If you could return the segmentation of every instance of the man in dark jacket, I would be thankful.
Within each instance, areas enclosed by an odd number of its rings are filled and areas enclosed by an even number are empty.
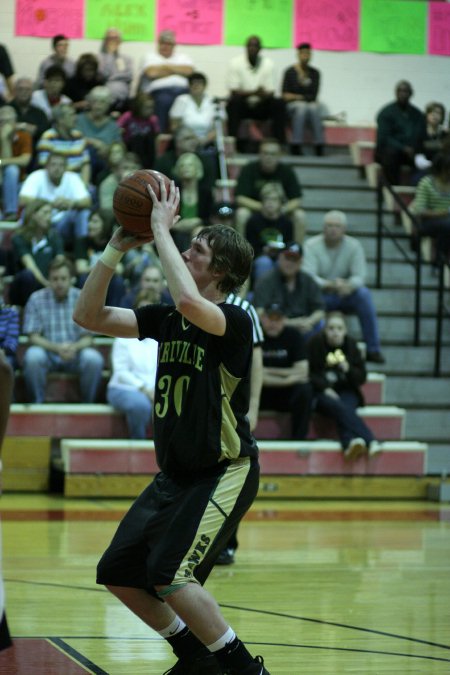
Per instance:
[[[400,81],[395,88],[396,101],[382,108],[377,117],[377,141],[375,158],[382,166],[386,179],[392,184],[400,184],[401,165],[407,165],[414,169],[414,156],[421,151],[426,132],[426,119],[422,111],[409,103],[413,93],[412,85],[406,81]]]

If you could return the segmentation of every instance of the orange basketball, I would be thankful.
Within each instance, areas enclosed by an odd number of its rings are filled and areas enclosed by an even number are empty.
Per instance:
[[[151,229],[150,218],[153,206],[152,201],[146,186],[150,185],[158,198],[160,197],[160,191],[159,178],[163,178],[168,193],[170,186],[170,181],[168,177],[157,171],[144,169],[135,171],[122,179],[115,191],[113,199],[113,210],[116,220],[123,228],[132,233],[137,234],[151,234]]]

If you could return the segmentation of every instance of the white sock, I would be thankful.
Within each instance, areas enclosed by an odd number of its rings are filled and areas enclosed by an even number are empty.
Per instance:
[[[227,630],[223,636],[213,643],[207,646],[207,649],[212,652],[218,651],[230,643],[236,638],[236,635],[230,626]]]
[[[184,629],[186,625],[182,619],[177,616],[176,615],[171,624],[164,629],[157,632],[164,638],[172,637],[180,632]]]

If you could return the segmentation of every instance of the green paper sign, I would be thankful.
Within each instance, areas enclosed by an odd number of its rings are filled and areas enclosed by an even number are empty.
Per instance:
[[[85,37],[89,39],[102,39],[107,29],[113,27],[121,31],[124,40],[150,42],[154,41],[155,33],[155,0],[136,0],[132,1],[122,0],[86,0],[86,18]]]
[[[361,51],[409,54],[426,54],[426,34],[428,3],[423,1],[413,0],[361,0],[361,18],[360,47]]]
[[[247,38],[254,35],[261,38],[263,47],[276,48],[288,48],[293,46],[293,0],[226,0],[225,7],[224,45],[245,45]]]

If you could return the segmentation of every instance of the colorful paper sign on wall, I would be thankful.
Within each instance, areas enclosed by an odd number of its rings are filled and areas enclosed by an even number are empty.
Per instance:
[[[293,40],[292,28],[293,24],[293,0],[250,0],[226,0],[225,9],[224,43],[228,45],[244,45],[248,37],[254,35],[260,36],[264,47],[279,48],[292,48]]]
[[[430,2],[429,7],[428,32],[428,50],[430,54],[441,55],[450,55],[450,3]]]
[[[86,0],[86,26],[85,37],[92,39],[101,39],[108,28],[113,27],[120,30],[124,40],[135,41],[153,42],[155,35],[155,0]]]
[[[360,46],[361,51],[407,54],[424,54],[426,50],[426,25],[428,6],[428,2],[418,2],[414,0],[361,0],[361,11]]]
[[[58,34],[64,34],[70,38],[83,38],[83,14],[84,4],[83,0],[70,0],[70,2],[62,0],[17,0],[16,7],[15,27],[16,35],[23,36],[52,37]]]
[[[158,3],[157,16],[157,32],[168,29],[175,31],[177,42],[184,44],[210,45],[222,43],[223,9],[223,0],[165,0]]]
[[[295,45],[304,42],[309,42],[314,49],[329,50],[357,51],[359,46],[359,14],[360,0],[318,0],[295,0]]]

